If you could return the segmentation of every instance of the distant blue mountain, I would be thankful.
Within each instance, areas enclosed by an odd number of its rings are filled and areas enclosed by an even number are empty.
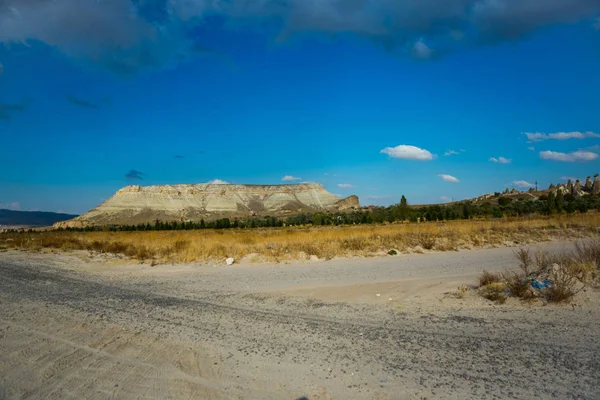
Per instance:
[[[19,211],[0,209],[0,225],[17,226],[39,227],[52,226],[54,223],[71,219],[77,217],[77,215],[66,214],[50,212],[41,212],[37,211],[33,212],[25,211]]]

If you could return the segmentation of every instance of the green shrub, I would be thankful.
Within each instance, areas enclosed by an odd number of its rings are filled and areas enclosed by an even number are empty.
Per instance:
[[[498,304],[503,304],[507,301],[507,297],[504,293],[505,287],[504,283],[496,282],[495,283],[491,283],[485,286],[480,290],[480,294],[485,298],[492,301],[496,302]]]

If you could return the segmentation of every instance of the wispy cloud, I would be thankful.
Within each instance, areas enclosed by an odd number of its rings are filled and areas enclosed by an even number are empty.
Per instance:
[[[459,183],[460,181],[455,177],[450,175],[444,174],[439,174],[438,177],[440,177],[443,181],[451,183]]]
[[[578,178],[570,176],[563,176],[559,178],[561,179],[559,180],[564,181],[568,181],[570,180],[574,182],[580,178]]]
[[[595,133],[590,131],[586,132],[581,132],[575,131],[573,132],[560,132],[547,134],[545,133],[529,133],[527,132],[523,134],[527,137],[529,142],[540,142],[548,140],[559,140],[561,141],[573,139],[580,139],[578,140],[589,138],[600,138],[600,134]]]
[[[143,180],[145,175],[143,172],[133,169],[124,175],[129,180]]]
[[[284,182],[301,181],[302,179],[303,178],[296,177],[289,175],[285,175],[281,180]]]
[[[423,149],[410,145],[401,145],[394,147],[388,147],[380,151],[380,153],[385,154],[393,158],[402,159],[423,161],[427,161],[431,160],[435,157],[430,151]]]
[[[585,162],[592,161],[598,159],[599,155],[595,153],[588,151],[584,151],[580,150],[575,152],[569,153],[565,153],[549,151],[544,151],[540,152],[540,158],[546,160],[556,161],[563,162]]]
[[[343,184],[337,184],[338,188],[347,189],[349,189],[355,187],[351,184],[345,183],[341,183]]]
[[[489,160],[490,162],[504,164],[509,164],[513,161],[510,159],[508,159],[504,157],[500,157],[496,158],[497,157],[491,157]]]
[[[211,184],[220,185],[231,184],[228,182],[223,180],[217,179],[215,179],[208,182],[206,183]]]
[[[71,95],[67,95],[66,98],[67,101],[72,104],[83,108],[93,109],[97,109],[100,108],[99,104],[92,101],[76,97]]]
[[[7,120],[13,119],[12,118],[15,112],[16,113],[23,111],[27,108],[27,103],[22,103],[8,104],[4,103],[6,104],[0,104],[0,120],[4,120],[9,121]]]
[[[519,180],[511,182],[512,186],[518,187],[523,189],[525,188],[529,188],[534,187],[534,185],[526,181],[522,180]]]
[[[16,211],[21,209],[20,204],[17,202],[8,202],[6,203],[0,203],[0,209],[5,209],[12,210]]]
[[[441,196],[440,199],[442,201],[448,203],[446,202],[451,202],[451,198],[450,198],[447,196]]]
[[[460,153],[456,151],[452,150],[449,150],[445,152],[444,155],[445,156],[459,155]]]
[[[529,148],[528,146],[528,150],[533,151],[535,151],[535,147],[534,146],[530,146]]]

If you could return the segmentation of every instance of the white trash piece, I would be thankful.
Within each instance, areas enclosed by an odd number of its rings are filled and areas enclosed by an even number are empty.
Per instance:
[[[234,264],[235,260],[234,258],[227,258],[226,260],[226,264],[229,265],[230,265]]]

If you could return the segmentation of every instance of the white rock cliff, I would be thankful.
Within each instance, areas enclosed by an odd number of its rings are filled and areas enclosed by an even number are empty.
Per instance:
[[[321,184],[269,185],[203,184],[190,185],[130,186],[123,188],[100,206],[74,219],[56,224],[55,227],[81,227],[93,225],[119,225],[151,222],[157,219],[168,221],[208,220],[229,217],[245,218],[264,215],[277,216],[292,215],[301,212],[334,211],[343,211],[360,207],[357,196],[341,199],[330,193]]]

